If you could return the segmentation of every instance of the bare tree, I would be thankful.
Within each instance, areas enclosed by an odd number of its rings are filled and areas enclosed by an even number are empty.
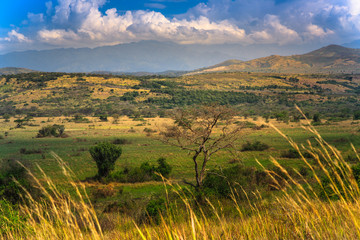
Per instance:
[[[197,189],[201,188],[207,171],[206,167],[212,156],[214,154],[223,149],[228,149],[233,148],[234,143],[240,136],[239,132],[242,127],[234,124],[234,119],[235,113],[233,109],[225,106],[214,105],[206,106],[203,105],[177,111],[174,116],[174,124],[166,126],[160,134],[162,141],[168,144],[179,147],[190,152],[194,165],[196,184],[193,184],[186,181],[184,182],[191,185]]]

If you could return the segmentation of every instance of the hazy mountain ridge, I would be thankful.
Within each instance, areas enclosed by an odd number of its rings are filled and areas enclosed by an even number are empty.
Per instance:
[[[119,72],[162,72],[171,69],[175,69],[178,71],[191,70],[215,64],[235,56],[220,52],[216,49],[198,48],[196,46],[184,45],[168,42],[146,41],[141,42],[100,47],[92,49],[88,48],[81,48],[77,49],[73,48],[36,51],[14,52],[3,55],[0,55],[0,67],[22,67],[44,71],[55,72],[92,72],[96,71]]]
[[[160,73],[172,69],[178,71],[190,71],[207,67],[231,59],[249,60],[274,54],[285,55],[299,54],[308,52],[309,46],[298,45],[290,46],[268,45],[244,46],[240,44],[216,44],[212,45],[200,44],[191,44],[187,45],[170,42],[148,41],[137,42],[93,48],[73,48],[45,50],[35,50],[20,52],[12,52],[0,56],[0,67],[14,67],[34,69],[41,71],[54,72],[113,72],[130,73],[139,72]]]
[[[246,61],[237,60],[220,46],[206,47],[198,45],[182,45],[169,42],[143,41],[141,42],[94,48],[60,49],[37,51],[15,52],[0,56],[0,67],[22,67],[52,72],[95,72],[119,75],[130,75],[141,76],[158,74],[156,75],[179,76],[185,74],[194,74],[211,72],[234,71],[263,72],[290,73],[360,73],[360,49],[354,49],[336,45],[330,45],[304,54],[287,56],[273,55]],[[233,53],[238,58],[242,58],[242,51],[245,55],[252,49],[242,50]],[[11,70],[2,74],[11,74]],[[171,72],[167,69],[177,69]]]
[[[0,68],[0,75],[16,74],[25,73],[37,72],[37,71],[30,69],[24,68],[8,67],[3,67],[5,68]]]
[[[314,51],[300,55],[284,56],[274,55],[244,62],[240,62],[230,65],[225,62],[215,65],[212,67],[201,69],[192,73],[193,74],[212,72],[231,71],[267,72],[290,73],[360,73],[360,49],[353,49],[344,47],[337,45],[330,45]]]

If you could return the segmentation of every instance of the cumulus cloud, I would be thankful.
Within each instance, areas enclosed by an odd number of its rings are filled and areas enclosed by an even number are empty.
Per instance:
[[[358,16],[360,13],[360,1],[356,0],[349,0],[349,13],[353,16]]]
[[[213,22],[206,17],[202,17],[192,20],[167,19],[165,16],[158,12],[150,11],[129,11],[120,16],[115,9],[109,9],[103,16],[98,9],[92,8],[87,16],[79,27],[76,32],[70,30],[66,31],[61,29],[46,30],[48,29],[41,30],[38,34],[39,40],[51,44],[71,44],[71,41],[76,41],[91,42],[96,45],[105,43],[110,44],[142,40],[170,40],[182,43],[218,43],[229,42],[246,41],[246,35],[244,30],[239,28],[227,21]]]
[[[307,32],[304,33],[304,37],[305,36],[310,39],[323,38],[330,35],[335,34],[335,32],[331,30],[327,29],[324,29],[318,26],[313,24],[309,24],[307,27]]]
[[[79,23],[87,16],[92,9],[97,9],[101,6],[105,4],[106,0],[58,0],[59,4],[55,8],[55,14],[52,19],[54,23],[61,26],[72,27],[76,28]]]
[[[295,0],[289,1],[267,0],[210,0],[197,5],[186,13],[172,18],[165,17],[160,11],[128,11],[121,14],[115,9],[109,9],[104,13],[99,10],[105,4],[106,0],[58,0],[58,4],[54,7],[52,1],[46,2],[46,15],[29,13],[28,17],[31,28],[33,34],[25,35],[13,30],[5,37],[0,39],[2,42],[33,43],[45,44],[47,46],[72,47],[91,47],[145,40],[151,40],[172,41],[184,44],[198,43],[203,44],[233,43],[248,44],[276,44],[280,45],[293,44],[305,44],[309,42],[320,42],[329,43],[336,40],[340,43],[347,42],[360,37],[360,0]],[[180,2],[185,0],[153,0],[151,4],[159,9],[163,7],[162,3],[171,1]]]
[[[319,42],[328,41],[348,41],[352,39],[360,38],[360,0],[296,0],[288,1],[266,0],[209,0],[206,4],[202,3],[189,10],[186,14],[180,16],[194,19],[198,16],[205,16],[212,20],[229,19],[237,25],[242,27],[248,33],[253,34],[253,36],[266,38],[276,40],[276,31],[271,32],[271,28],[274,30],[279,29],[268,23],[268,16],[276,16],[275,23],[278,21],[285,27],[295,31],[304,42],[315,40],[317,36]],[[324,34],[320,34],[319,28],[315,35],[310,33],[315,33],[313,24],[322,28],[329,38],[324,38]],[[294,33],[292,35],[296,40],[297,38]]]
[[[9,32],[8,31],[8,36],[4,38],[0,38],[0,40],[10,42],[27,43],[31,42],[31,40],[26,37],[22,34],[16,31],[17,30],[13,30]]]
[[[282,45],[290,43],[299,43],[301,42],[301,38],[300,38],[298,33],[295,31],[287,27],[280,23],[280,21],[278,17],[274,15],[266,15],[264,20],[265,30],[260,31],[250,34],[250,37],[256,42],[265,43],[277,43],[280,45]]]

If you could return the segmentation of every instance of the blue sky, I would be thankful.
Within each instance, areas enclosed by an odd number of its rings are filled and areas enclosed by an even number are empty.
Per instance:
[[[292,46],[296,45],[317,46],[334,43],[339,44],[345,43],[360,39],[360,0],[203,0],[142,0],[138,1],[112,0],[0,0],[0,53],[36,49],[47,49],[63,47],[94,47],[146,40],[172,41],[181,44],[214,44],[267,45]]]
[[[186,13],[187,10],[204,1],[198,0],[157,0],[153,1],[143,0],[140,1],[136,0],[132,1],[126,0],[117,0],[115,1],[107,1],[100,9],[103,14],[106,10],[112,8],[116,8],[120,12],[139,10],[148,10],[159,11],[167,17],[172,17],[179,14]],[[36,13],[42,13],[46,12],[46,2],[52,2],[52,5],[58,4],[56,0],[52,1],[46,0],[0,0],[0,28],[6,28],[11,29],[11,25],[20,26],[22,22],[26,19],[29,12]]]

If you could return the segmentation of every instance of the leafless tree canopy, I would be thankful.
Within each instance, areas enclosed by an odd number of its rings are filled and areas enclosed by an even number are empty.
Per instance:
[[[189,109],[177,111],[174,117],[174,125],[166,126],[165,130],[161,132],[162,141],[174,146],[180,147],[181,149],[190,151],[193,159],[195,170],[196,185],[192,184],[195,188],[201,188],[203,180],[206,175],[206,166],[213,154],[223,149],[232,148],[234,143],[240,136],[239,132],[241,127],[233,124],[234,121],[235,111],[229,107],[216,105],[201,105]]]

